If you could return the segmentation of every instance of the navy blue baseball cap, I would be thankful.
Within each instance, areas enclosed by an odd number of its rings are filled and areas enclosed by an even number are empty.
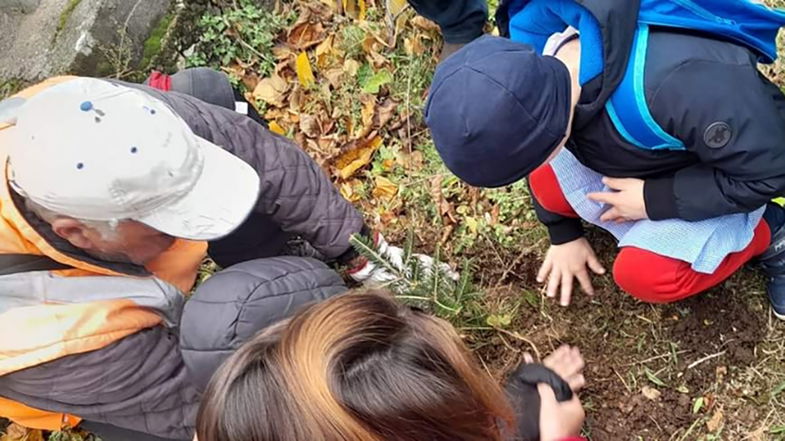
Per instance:
[[[546,161],[550,155],[561,143],[568,131],[571,111],[571,79],[567,67],[557,58],[537,54],[531,46],[492,36],[484,36],[463,47],[437,67],[426,109],[426,121],[431,131],[437,150],[448,168],[457,176],[469,184],[478,187],[500,187],[520,180]]]

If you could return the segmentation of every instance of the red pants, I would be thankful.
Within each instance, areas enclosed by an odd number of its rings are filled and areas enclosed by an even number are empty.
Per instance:
[[[633,247],[623,247],[615,260],[613,271],[615,281],[622,289],[640,300],[652,303],[665,303],[677,301],[697,294],[721,283],[754,257],[763,253],[769,245],[771,233],[765,221],[761,220],[760,224],[756,227],[752,242],[742,251],[728,255],[713,274],[705,274],[694,271],[689,263]],[[549,165],[544,165],[533,172],[529,178],[533,195],[545,210],[565,216],[577,218],[578,216],[567,201],[560,188],[553,170]]]

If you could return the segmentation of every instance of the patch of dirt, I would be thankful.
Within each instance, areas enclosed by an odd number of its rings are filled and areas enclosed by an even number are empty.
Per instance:
[[[490,309],[506,300],[523,298],[511,328],[526,341],[500,333],[482,335],[473,346],[490,372],[500,377],[519,364],[523,352],[533,352],[534,345],[543,356],[563,343],[578,345],[587,360],[586,374],[588,385],[581,397],[587,409],[587,429],[591,440],[604,441],[643,439],[648,441],[669,440],[675,432],[685,433],[698,419],[710,419],[725,403],[720,404],[720,395],[728,393],[730,379],[756,362],[756,348],[765,338],[767,314],[761,305],[751,306],[746,290],[754,275],[747,270],[714,290],[672,305],[649,305],[639,302],[616,288],[610,275],[595,278],[596,298],[575,293],[573,305],[565,309],[541,297],[535,278],[541,255],[523,255],[512,270],[485,263],[480,272],[487,287],[495,280],[500,286],[487,292],[487,302]],[[615,244],[601,233],[590,232],[589,237],[607,269],[612,268],[612,259],[616,254]],[[481,262],[493,262],[498,259],[487,249]],[[701,396],[705,404],[697,412],[693,412],[694,402]],[[705,424],[699,421],[692,435],[705,432]],[[644,388],[657,390],[653,399],[642,394]],[[751,407],[737,411],[758,414]],[[742,415],[734,415],[734,420],[742,420]],[[754,424],[756,415],[748,416]]]

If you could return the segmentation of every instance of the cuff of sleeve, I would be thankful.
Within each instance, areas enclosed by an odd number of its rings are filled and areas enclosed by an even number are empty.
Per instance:
[[[345,252],[336,259],[336,261],[339,265],[346,266],[354,262],[360,256],[353,246],[350,245],[346,252]],[[376,238],[374,232],[367,225],[363,224],[362,228],[357,234],[370,238],[373,238],[376,242]]]
[[[644,200],[648,217],[652,220],[659,220],[670,219],[679,217],[674,190],[674,185],[675,181],[673,177],[664,177],[666,178],[647,179],[644,184]]]
[[[583,236],[584,232],[580,219],[569,218],[565,218],[557,222],[552,223],[547,226],[550,239],[552,245],[558,245],[571,242]]]

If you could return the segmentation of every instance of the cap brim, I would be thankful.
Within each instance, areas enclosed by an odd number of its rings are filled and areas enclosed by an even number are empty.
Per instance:
[[[134,219],[164,233],[180,238],[194,240],[214,240],[228,235],[242,224],[251,212],[257,201],[260,185],[257,172],[247,163],[216,145],[197,137],[204,155],[204,164],[202,174],[189,193],[172,205],[159,209],[150,215]]]

